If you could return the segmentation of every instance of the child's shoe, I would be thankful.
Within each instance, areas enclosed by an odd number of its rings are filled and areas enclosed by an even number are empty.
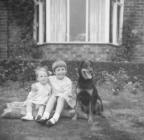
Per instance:
[[[40,121],[42,117],[41,115],[37,115],[35,118],[36,121]]]
[[[46,123],[47,128],[48,127],[51,127],[55,125],[56,124],[51,121],[49,119]]]
[[[37,122],[43,125],[45,125],[48,120],[49,119],[42,120],[44,119],[39,119],[41,120],[37,120]]]
[[[55,125],[57,122],[54,118],[49,119],[51,120],[47,120],[46,125],[47,127],[51,127]]]
[[[41,118],[41,120],[48,120],[50,116],[50,115],[45,113]]]
[[[37,122],[43,125],[45,124],[48,119],[42,119],[42,117],[43,116],[39,115],[35,118],[36,122]]]
[[[33,116],[29,115],[27,115],[21,118],[21,119],[25,121],[28,121],[33,120]]]

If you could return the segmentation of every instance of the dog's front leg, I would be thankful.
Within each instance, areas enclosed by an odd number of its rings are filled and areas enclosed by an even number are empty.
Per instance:
[[[73,120],[77,120],[77,118],[88,119],[88,115],[81,110],[81,105],[78,105],[76,109],[75,110],[75,114],[72,119]]]
[[[87,90],[88,94],[89,92],[90,97],[88,111],[89,111],[88,114],[88,122],[91,122],[89,123],[93,122],[93,104],[92,106],[93,102],[92,103],[93,98],[92,100],[93,96],[92,97],[93,94],[93,89]]]
[[[76,99],[75,112],[74,117],[73,115],[72,120],[77,120],[78,116],[78,111],[79,105],[77,97],[81,90],[81,88],[80,90],[77,86],[76,89]]]
[[[93,122],[93,118],[92,109],[92,103],[90,101],[89,106],[89,113],[88,118],[88,122],[91,122],[89,123]]]
[[[75,112],[75,113],[73,117],[72,116],[72,120],[77,120],[78,116],[78,105],[76,103]]]
[[[75,114],[72,118],[72,120],[77,120],[78,116],[76,112]]]

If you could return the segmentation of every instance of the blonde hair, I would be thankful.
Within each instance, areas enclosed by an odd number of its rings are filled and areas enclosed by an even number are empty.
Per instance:
[[[39,72],[42,72],[40,71],[44,72],[49,76],[50,75],[50,71],[48,71],[48,67],[46,66],[38,66],[35,70],[36,78],[38,76]]]
[[[65,67],[66,71],[67,69],[67,64],[62,60],[59,60],[55,61],[52,65],[52,67],[53,73],[57,67]]]

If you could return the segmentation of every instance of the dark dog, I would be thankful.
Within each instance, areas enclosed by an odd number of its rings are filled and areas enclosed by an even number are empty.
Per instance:
[[[100,105],[99,107],[101,113],[103,110],[103,106],[102,101],[94,84],[93,79],[93,72],[92,63],[89,61],[84,61],[80,64],[79,71],[78,69],[79,76],[77,85],[76,90],[77,96],[76,103],[75,114],[73,118],[75,120],[76,120],[78,115],[81,114],[83,114],[83,117],[88,118],[88,121],[92,122],[93,120],[93,116],[96,112],[97,110],[97,106],[98,102],[97,102],[98,100]]]

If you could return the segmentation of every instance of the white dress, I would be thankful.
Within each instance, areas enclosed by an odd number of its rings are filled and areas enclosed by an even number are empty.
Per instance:
[[[63,77],[65,78],[61,80],[57,79],[55,75],[54,76],[50,76],[49,79],[52,86],[52,95],[56,96],[63,97],[70,106],[71,106],[70,102],[72,95],[72,82],[67,76]]]
[[[32,89],[29,94],[27,100],[27,101],[31,102],[35,104],[41,105],[45,105],[51,94],[51,86],[49,84],[43,85],[41,83],[37,82],[38,83],[34,83],[32,86]]]

